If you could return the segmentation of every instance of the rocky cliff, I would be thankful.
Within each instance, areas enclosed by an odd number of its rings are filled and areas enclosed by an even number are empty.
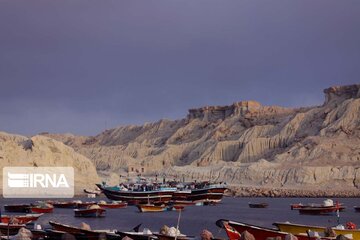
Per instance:
[[[75,194],[83,193],[83,188],[94,188],[94,184],[100,181],[97,174],[96,169],[90,160],[75,151],[61,142],[55,140],[44,136],[36,136],[29,138],[23,136],[4,133],[5,132],[0,132],[0,168],[8,166],[14,167],[18,166],[25,167],[47,167],[52,166],[65,167],[70,166],[74,167],[75,179]],[[0,173],[0,180],[2,183],[2,170]],[[2,189],[2,184],[1,182],[0,187]]]
[[[346,186],[352,189],[360,189],[360,85],[325,88],[325,101],[322,106],[298,108],[286,108],[275,106],[264,106],[254,101],[238,102],[228,106],[209,106],[190,110],[186,118],[174,121],[164,120],[139,126],[124,126],[104,131],[95,137],[82,137],[70,135],[46,134],[50,137],[62,141],[93,161],[98,170],[110,171],[119,173],[137,171],[145,174],[164,173],[172,177],[184,176],[190,179],[214,179],[234,184],[273,186],[278,187],[314,187]]]

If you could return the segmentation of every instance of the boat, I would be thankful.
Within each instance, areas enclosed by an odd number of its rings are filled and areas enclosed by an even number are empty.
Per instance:
[[[74,209],[75,218],[76,217],[101,217],[105,216],[106,210],[102,208],[101,208],[97,205],[93,205],[86,209]]]
[[[73,209],[78,207],[78,203],[75,201],[71,201],[69,202],[48,202],[50,203],[56,208],[68,208]]]
[[[314,231],[312,232],[324,233],[327,228],[328,227],[322,226],[313,226],[309,225],[297,224],[286,222],[276,222],[272,224],[277,227],[280,231],[285,231],[293,234],[297,234],[308,231],[309,230]],[[340,229],[335,227],[331,227],[337,235],[341,235],[340,234],[344,235],[351,234],[354,240],[355,239],[360,239],[360,229]],[[350,226],[350,223],[347,224]]]
[[[84,239],[99,239],[97,238],[87,238],[85,234],[83,233],[69,233],[64,231],[60,231],[52,229],[46,229],[45,232],[46,238],[44,239],[59,240],[67,239],[66,237],[70,236],[69,235],[73,237],[77,240]],[[72,239],[74,238],[69,238]]]
[[[95,201],[87,202],[83,202],[79,201],[78,203],[77,201],[77,209],[87,208],[88,207],[92,205],[96,205],[97,203]]]
[[[139,190],[123,190],[119,188],[113,187],[105,187],[99,184],[97,185],[102,191],[108,199],[118,201],[125,201],[130,205],[145,204],[149,201],[152,203],[167,203],[172,199],[173,193],[177,190],[172,188],[168,189],[150,190],[141,191]]]
[[[24,227],[25,229],[26,225],[24,224],[14,224],[4,223],[0,223],[0,235],[6,235],[4,236],[10,235],[8,236],[15,235],[16,235],[20,229]]]
[[[128,204],[125,202],[116,201],[110,202],[101,201],[96,204],[103,208],[115,209],[122,208],[126,208]]]
[[[125,237],[132,238],[130,239],[137,240],[144,240],[153,239],[157,239],[157,238],[150,229],[146,228],[142,229],[144,230],[140,232],[139,229],[141,225],[142,224],[139,224],[130,231],[116,231],[116,235],[120,238],[117,239],[122,239]],[[115,239],[114,237],[113,239]]]
[[[267,208],[268,207],[268,203],[249,203],[249,207],[252,208]]]
[[[43,202],[39,202],[35,205],[31,205],[28,209],[29,212],[32,213],[52,213],[54,208],[53,205],[52,205],[48,203]]]
[[[216,202],[216,203],[221,201],[224,194],[224,192],[228,189],[222,184],[214,184],[202,183],[201,185],[197,186],[193,189],[191,189],[191,193],[187,198],[187,200],[194,201]]]
[[[327,207],[303,207],[298,209],[298,210],[300,214],[313,215],[330,215],[335,213],[340,209],[336,206],[331,206]]]
[[[52,221],[49,221],[49,223],[53,230],[59,231],[65,233],[67,233],[75,235],[82,235],[86,236],[87,239],[91,240],[104,239],[105,236],[106,238],[106,233],[111,231],[103,230],[91,230],[83,229],[79,227],[72,226]]]
[[[346,208],[343,203],[338,203],[337,201],[335,205],[333,201],[334,200],[329,199],[325,199],[322,204],[317,203],[313,203],[305,204],[299,203],[291,204],[290,206],[291,210],[297,210],[305,208],[309,209],[310,208],[325,208],[332,207],[336,206],[339,210],[340,211],[344,211]]]
[[[158,238],[156,239],[163,240],[176,240],[174,239],[184,240],[195,239],[195,237],[189,236],[182,234],[180,234],[176,236],[167,235],[158,233],[157,233],[152,234]]]
[[[30,222],[35,221],[44,214],[42,213],[38,213],[40,214],[35,214],[17,215],[1,215],[1,222],[4,223],[8,223],[12,221],[15,218],[18,223],[19,224],[25,224]]]
[[[143,205],[137,205],[138,208],[140,212],[157,212],[174,211],[179,211],[184,209],[184,206],[170,205],[161,205],[159,206],[151,204],[145,204]]]
[[[5,211],[10,212],[20,212],[25,213],[29,211],[29,207],[32,205],[28,204],[12,204],[10,205],[4,205],[4,207]]]
[[[272,238],[281,237],[281,239],[284,239],[289,233],[290,232],[280,231],[278,229],[274,229],[258,226],[245,223],[228,220],[221,219],[217,221],[216,220],[216,225],[222,228],[224,228],[224,223],[229,225],[234,230],[241,234],[245,231],[246,231],[252,234],[256,240],[265,240],[268,238]],[[315,240],[319,238],[314,237],[309,237],[306,233],[306,231],[302,232],[304,233],[294,234],[297,238],[299,240]],[[236,234],[232,233],[226,233],[231,236],[236,236]],[[236,240],[234,239],[229,239],[232,240]],[[224,229],[227,230],[227,228]]]
[[[360,212],[360,206],[354,206],[354,208],[356,212]]]

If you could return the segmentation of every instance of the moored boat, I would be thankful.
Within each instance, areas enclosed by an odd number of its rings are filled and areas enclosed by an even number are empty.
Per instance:
[[[289,234],[288,232],[280,231],[276,229],[274,229],[263,227],[253,225],[245,223],[232,221],[228,220],[220,219],[215,223],[219,226],[222,221],[226,223],[230,226],[240,234],[246,231],[253,235],[256,240],[267,240],[268,238],[272,238],[281,237],[281,239],[283,239]],[[294,234],[297,238],[299,240],[315,240],[319,238],[314,237],[310,237],[304,232],[300,234]],[[236,235],[234,234],[229,234],[234,236]]]
[[[338,207],[334,206],[330,206],[328,207],[303,207],[298,209],[298,210],[300,214],[313,215],[328,215],[336,213],[339,209]]]
[[[5,236],[9,235],[9,236],[17,234],[20,229],[24,227],[25,229],[26,225],[24,224],[14,224],[4,223],[0,223],[0,235],[5,235]]]
[[[28,204],[11,204],[9,205],[4,205],[4,207],[5,211],[10,212],[20,212],[25,213],[29,211],[29,207],[32,205]]]
[[[268,203],[249,203],[249,207],[252,208],[267,208],[268,207]]]
[[[297,234],[305,232],[309,230],[314,231],[312,232],[324,233],[327,228],[328,227],[320,226],[315,226],[299,224],[295,224],[287,222],[276,222],[272,224],[277,227],[280,231],[285,231],[293,234]],[[360,239],[360,229],[340,229],[335,227],[331,227],[332,230],[338,235],[343,234],[341,235],[346,235],[351,234],[354,240],[355,239]]]
[[[221,202],[224,192],[228,189],[222,184],[203,184],[197,188],[191,189],[191,193],[188,197],[187,200],[194,201],[216,202]]]
[[[28,223],[32,221],[36,221],[39,217],[43,215],[42,213],[38,214],[34,214],[18,215],[1,215],[1,222],[4,223],[8,223],[12,221],[14,218],[18,223],[19,224],[24,224]]]
[[[53,206],[49,204],[44,204],[46,205],[38,205],[32,206],[29,208],[29,212],[32,213],[52,213],[54,208]]]
[[[116,201],[110,202],[101,201],[97,203],[100,207],[105,208],[114,209],[125,208],[127,207],[127,203],[125,202]]]
[[[108,199],[118,201],[124,201],[130,204],[134,205],[139,204],[144,204],[148,202],[154,203],[155,202],[161,203],[165,203],[169,202],[172,198],[173,194],[176,190],[176,189],[170,189],[148,190],[143,191],[137,190],[123,190],[112,187],[103,187],[102,185],[98,184],[97,186],[99,187]]]
[[[356,212],[360,212],[360,206],[354,206],[354,208]]]
[[[76,217],[101,217],[105,216],[106,210],[98,206],[96,207],[91,207],[97,205],[93,205],[86,209],[74,209],[75,218]]]
[[[76,201],[70,201],[68,202],[52,202],[51,204],[56,208],[68,208],[72,209],[77,208],[78,204]]]
[[[101,239],[105,239],[103,238],[106,237],[106,233],[110,231],[102,230],[91,230],[83,229],[79,227],[72,226],[52,221],[49,221],[49,223],[54,230],[68,233],[73,234],[82,234],[86,236],[89,240]]]

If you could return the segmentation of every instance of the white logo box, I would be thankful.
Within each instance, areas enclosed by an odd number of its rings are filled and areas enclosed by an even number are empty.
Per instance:
[[[6,198],[70,198],[74,197],[74,167],[3,167],[3,197]]]

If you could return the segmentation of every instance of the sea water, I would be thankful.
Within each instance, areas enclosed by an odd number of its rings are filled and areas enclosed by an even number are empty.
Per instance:
[[[338,220],[336,215],[315,216],[309,215],[300,215],[297,210],[290,210],[290,204],[295,203],[322,203],[326,198],[242,198],[224,197],[222,202],[214,206],[188,206],[180,213],[175,211],[150,213],[140,213],[136,206],[129,206],[123,209],[107,209],[106,216],[101,218],[75,218],[73,209],[67,209],[55,208],[53,213],[43,215],[36,223],[48,228],[50,220],[66,224],[79,226],[82,221],[89,224],[92,229],[103,229],[128,231],[137,225],[141,223],[141,228],[148,228],[154,231],[158,231],[164,225],[176,227],[180,214],[180,221],[179,228],[182,233],[189,235],[198,236],[204,228],[212,232],[215,237],[225,237],[224,231],[217,227],[214,223],[219,219],[225,219],[244,222],[260,226],[273,227],[271,223],[287,221],[295,223],[315,225],[332,226],[337,225]],[[347,207],[345,211],[340,213],[340,222],[344,224],[350,221],[355,223],[360,229],[360,213],[355,211],[353,206],[360,205],[360,198],[333,198],[334,202],[338,201],[342,203]],[[0,205],[10,204],[31,203],[39,199],[0,199]],[[254,203],[267,202],[269,206],[263,209],[249,208],[248,203],[250,202]],[[72,200],[93,201],[108,200],[103,197],[94,199],[80,198],[75,198]],[[16,213],[6,213],[2,207],[2,214],[18,214]]]

